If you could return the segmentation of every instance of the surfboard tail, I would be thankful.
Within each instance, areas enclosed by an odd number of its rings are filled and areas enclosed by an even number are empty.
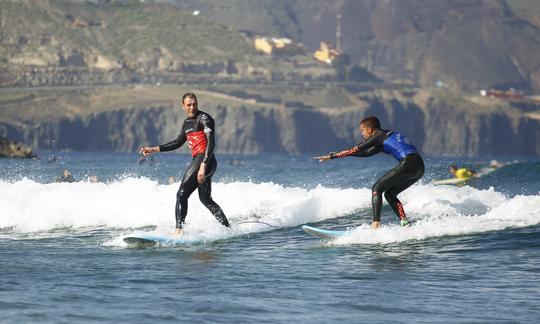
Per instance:
[[[305,232],[312,235],[320,238],[329,240],[338,238],[344,235],[347,231],[328,230],[310,226],[306,225],[303,225],[302,228]]]

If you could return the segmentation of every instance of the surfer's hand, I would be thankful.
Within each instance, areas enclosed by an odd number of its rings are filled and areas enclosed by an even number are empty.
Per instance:
[[[206,172],[206,163],[201,163],[197,176],[198,183],[200,184],[204,183],[204,182],[206,178],[205,174]]]
[[[146,157],[147,156],[149,156],[151,154],[159,151],[159,147],[142,147],[139,152],[141,154]]]
[[[319,160],[317,161],[322,162],[327,161],[331,159],[330,156],[331,155],[327,155],[323,156],[313,157],[314,160]]]

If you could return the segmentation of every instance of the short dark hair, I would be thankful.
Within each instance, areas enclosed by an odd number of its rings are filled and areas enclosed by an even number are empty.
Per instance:
[[[373,129],[380,129],[380,122],[377,117],[373,116],[369,116],[361,120],[360,124],[362,125],[362,124],[366,127]]]
[[[198,100],[195,94],[190,92],[183,94],[181,101],[183,105],[185,99],[187,98],[191,98],[195,100],[195,102],[199,103],[198,102]]]

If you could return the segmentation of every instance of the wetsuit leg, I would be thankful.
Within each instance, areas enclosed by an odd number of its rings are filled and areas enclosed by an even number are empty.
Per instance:
[[[188,199],[197,187],[198,185],[197,179],[197,175],[202,158],[194,158],[191,163],[188,167],[185,172],[177,194],[176,204],[175,208],[176,224],[176,228],[182,228],[183,223],[184,224],[188,209]]]
[[[211,194],[211,178],[215,171],[217,167],[217,163],[216,158],[212,157],[209,162],[207,166],[206,179],[204,183],[199,185],[198,190],[200,200],[205,206],[223,226],[229,227],[230,225],[223,211],[219,205],[212,199]]]
[[[375,221],[380,221],[380,217],[382,205],[382,193],[389,191],[391,192],[386,197],[395,213],[401,218],[401,215],[405,215],[401,204],[396,196],[422,177],[424,172],[424,164],[422,158],[417,154],[410,154],[401,161],[399,165],[392,169],[380,178],[374,185],[372,189],[372,197],[373,219]]]
[[[223,211],[219,205],[212,199],[211,194],[211,178],[207,178],[205,182],[198,187],[199,196],[200,200],[205,206],[223,226],[229,227],[230,225]]]
[[[401,219],[407,218],[402,204],[397,197],[397,195],[415,183],[419,179],[412,179],[395,188],[392,188],[384,192],[384,196],[388,202],[390,206],[396,215]]]

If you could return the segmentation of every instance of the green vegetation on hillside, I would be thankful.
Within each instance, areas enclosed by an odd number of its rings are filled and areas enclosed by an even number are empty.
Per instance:
[[[0,6],[2,43],[0,55],[3,62],[13,61],[13,57],[24,55],[39,55],[50,61],[54,61],[54,56],[62,55],[66,57],[74,53],[87,53],[99,54],[118,61],[124,61],[128,64],[138,61],[142,63],[164,57],[181,62],[209,62],[233,60],[256,54],[251,44],[240,33],[230,31],[224,26],[203,17],[199,17],[177,9],[171,5],[151,3],[147,4],[102,4],[98,6],[90,3],[73,4],[68,1],[54,1],[48,2],[27,1],[23,2],[2,2]]]

